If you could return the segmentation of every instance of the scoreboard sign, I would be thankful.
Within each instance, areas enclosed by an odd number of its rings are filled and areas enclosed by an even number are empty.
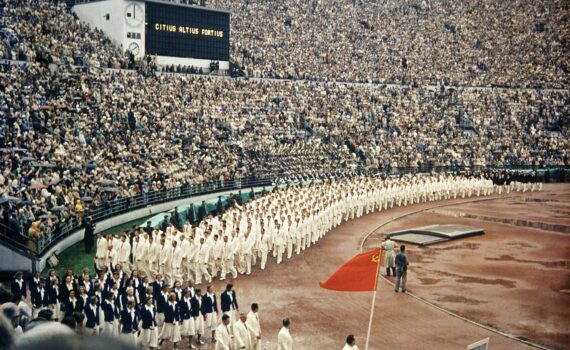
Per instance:
[[[146,1],[146,36],[145,40],[146,54],[164,56],[202,59],[220,61],[229,61],[230,39],[230,12],[195,7],[172,5],[167,3]]]

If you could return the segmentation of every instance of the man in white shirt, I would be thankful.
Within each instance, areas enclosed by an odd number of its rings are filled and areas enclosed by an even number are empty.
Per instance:
[[[229,240],[228,236],[224,236],[223,239],[222,254],[221,252],[222,260],[222,270],[220,280],[224,280],[228,272],[231,272],[235,279],[237,276],[237,270],[235,269],[234,256],[234,252],[232,244]]]
[[[136,260],[137,265],[137,269],[142,272],[147,276],[151,276],[148,269],[148,252],[149,248],[148,239],[148,234],[145,233],[141,238],[138,246],[136,254],[136,259],[133,255],[133,260]]]
[[[230,325],[230,319],[229,315],[222,315],[222,323],[217,327],[215,335],[216,342],[215,345],[215,350],[231,350],[232,334],[230,330],[229,323]]]
[[[247,326],[246,321],[248,316],[244,313],[240,313],[240,317],[238,321],[234,325],[234,332],[235,348],[238,349],[252,350],[251,343],[251,332]]]
[[[119,262],[124,270],[129,276],[131,271],[130,258],[131,250],[131,246],[126,235],[122,235],[121,237],[121,241],[119,249]]]
[[[347,335],[346,343],[342,350],[359,350],[358,345],[357,347],[354,335],[349,335],[348,337]]]
[[[218,273],[221,268],[221,257],[223,246],[223,242],[220,238],[220,233],[224,233],[220,229],[218,234],[214,234],[211,248],[210,253],[210,266],[211,272],[212,277],[217,277]]]
[[[198,268],[198,264],[197,262],[199,246],[195,240],[195,238],[192,234],[188,239],[188,244],[185,249],[186,263],[187,268],[186,269],[185,279],[190,282],[196,282],[196,278],[199,273],[197,270]]]
[[[183,268],[182,263],[184,256],[183,252],[180,247],[178,247],[177,241],[173,240],[172,243],[173,248],[172,249],[172,273],[174,280],[174,281],[178,281],[182,282],[183,276]],[[182,240],[184,236],[181,236]]]
[[[258,313],[258,303],[253,303],[251,307],[251,311],[248,313],[247,318],[246,324],[249,329],[251,333],[251,350],[261,350],[261,334],[260,323]]]
[[[252,259],[253,248],[255,241],[254,237],[250,235],[248,231],[247,230],[244,237],[244,241],[242,247],[242,254],[245,266],[244,265],[246,275],[250,275],[251,273]]]
[[[200,240],[200,245],[197,254],[197,260],[198,265],[196,271],[197,275],[195,284],[201,284],[203,275],[206,279],[207,283],[211,283],[212,278],[208,271],[209,255],[210,247],[205,243],[205,239],[202,237]]]
[[[172,246],[168,246],[165,240],[161,238],[161,248],[159,258],[159,262],[160,266],[159,273],[163,275],[166,279],[168,284],[173,284],[172,269]]]
[[[390,239],[388,235],[382,243],[381,246],[385,251],[385,260],[386,276],[391,276],[390,271],[392,271],[394,276],[396,275],[395,256],[394,248],[396,247],[396,243]]]
[[[267,235],[263,226],[260,230],[260,234],[258,238],[258,249],[261,261],[260,266],[262,270],[264,270],[266,265],[268,253],[269,253],[269,238],[268,233]]]
[[[142,242],[138,233],[139,232],[135,232],[135,236],[133,237],[132,248],[132,255],[133,265],[132,263],[133,270],[141,270],[141,268],[138,264],[140,258],[138,258],[139,252],[139,246]]]
[[[97,244],[96,255],[96,261],[97,267],[100,271],[103,267],[103,266],[107,266],[107,259],[108,243],[106,238],[102,234],[98,234]]]
[[[159,272],[159,259],[161,248],[160,244],[157,242],[155,242],[153,237],[149,236],[148,242],[147,255],[147,276],[156,276]]]
[[[278,335],[278,350],[293,350],[293,340],[291,336],[289,331],[290,321],[289,319],[284,319],[283,322],[283,326],[279,332]]]

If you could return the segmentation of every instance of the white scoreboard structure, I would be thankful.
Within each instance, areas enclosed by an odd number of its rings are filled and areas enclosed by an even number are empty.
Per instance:
[[[117,46],[121,47],[124,52],[128,50],[137,58],[141,58],[147,55],[156,55],[157,63],[161,65],[178,65],[199,67],[209,69],[211,61],[219,62],[220,69],[229,70],[230,30],[230,13],[227,11],[195,6],[152,0],[115,0],[85,1],[77,0],[72,10],[80,20],[95,28],[102,30]]]

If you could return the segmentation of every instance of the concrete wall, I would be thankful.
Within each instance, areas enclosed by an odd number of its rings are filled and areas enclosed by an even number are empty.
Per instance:
[[[10,248],[0,243],[0,271],[32,271],[32,260],[29,258],[18,253],[14,251]]]

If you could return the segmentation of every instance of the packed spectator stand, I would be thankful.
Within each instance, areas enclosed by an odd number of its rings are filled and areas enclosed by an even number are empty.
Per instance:
[[[207,5],[233,10],[232,60],[250,80],[175,74],[176,68],[156,67],[151,58],[136,62],[101,33],[82,24],[61,1],[25,1],[5,0],[1,2],[0,57],[5,60],[0,70],[0,143],[3,168],[0,179],[3,231],[16,231],[25,238],[38,237],[57,229],[69,231],[83,224],[84,218],[95,212],[96,220],[139,206],[205,192],[272,184],[278,176],[322,176],[342,169],[366,173],[471,169],[568,167],[569,92],[566,60],[568,25],[564,20],[564,5],[557,1],[540,4],[528,1],[455,4],[445,1],[371,3],[363,1],[306,2],[214,1]],[[34,255],[42,250],[32,245],[27,247]]]

